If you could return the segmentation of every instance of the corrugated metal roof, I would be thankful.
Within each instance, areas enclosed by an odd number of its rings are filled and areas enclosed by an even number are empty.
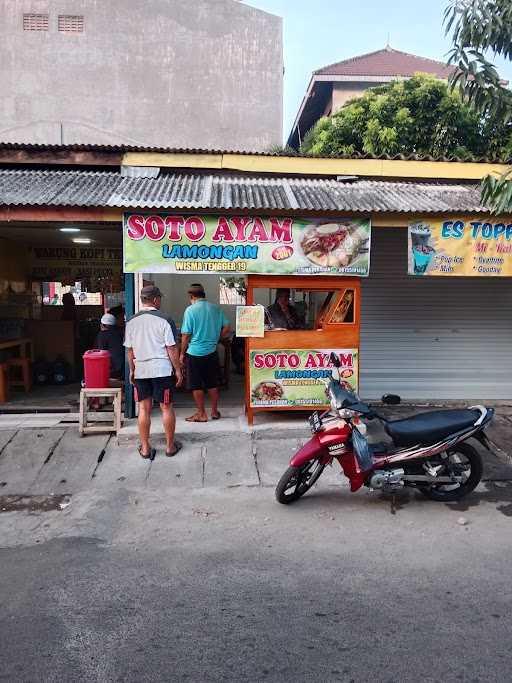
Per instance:
[[[382,212],[422,212],[426,213],[449,212],[484,212],[485,208],[481,205],[478,185],[425,182],[400,182],[373,180],[356,180],[311,179],[276,177],[254,177],[192,173],[165,173],[156,178],[124,177],[118,172],[12,170],[2,169],[0,173],[0,206],[64,206],[163,209],[247,210],[293,212],[348,212],[359,213]]]
[[[13,143],[0,141],[0,151],[5,150],[32,152],[102,152],[114,154],[135,153],[188,154],[199,155],[234,155],[272,157],[286,157],[325,158],[325,156],[309,154],[291,153],[289,148],[277,148],[266,151],[258,151],[226,149],[213,149],[133,146],[129,145],[119,146],[111,145],[89,144],[50,145],[35,143]],[[349,154],[330,155],[326,158],[342,159],[366,159],[414,161],[465,162],[500,164],[512,162],[511,158],[487,157],[479,157],[435,156],[412,154],[401,154],[391,155],[387,154],[377,155],[356,152]]]

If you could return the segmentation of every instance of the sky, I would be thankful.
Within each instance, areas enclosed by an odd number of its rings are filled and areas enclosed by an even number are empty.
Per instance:
[[[389,40],[391,47],[422,56],[443,61],[450,47],[450,42],[444,35],[442,24],[444,10],[449,0],[355,0],[244,0],[246,4],[283,17],[285,74],[284,81],[284,138],[287,139],[313,70],[358,55],[384,48]],[[502,77],[512,81],[512,64],[497,60],[496,65]]]

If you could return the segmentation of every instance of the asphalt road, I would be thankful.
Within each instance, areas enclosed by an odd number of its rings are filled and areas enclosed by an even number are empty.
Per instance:
[[[228,682],[377,681],[502,682],[512,680],[512,590],[512,482],[488,482],[466,503],[450,507],[411,496],[386,499],[375,493],[350,494],[347,489],[318,488],[292,507],[278,506],[271,487],[210,488],[197,490],[131,489],[119,485],[78,492],[65,509],[50,510],[36,501],[31,509],[0,513],[1,681],[117,681]]]

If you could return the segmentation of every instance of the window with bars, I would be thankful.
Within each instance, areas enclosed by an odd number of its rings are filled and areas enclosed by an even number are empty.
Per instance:
[[[66,33],[79,33],[84,32],[84,15],[58,15],[58,31]]]
[[[49,31],[49,14],[45,14],[23,13],[23,31]]]

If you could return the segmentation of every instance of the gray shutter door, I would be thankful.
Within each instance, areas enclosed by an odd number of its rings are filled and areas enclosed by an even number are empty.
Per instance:
[[[512,283],[510,278],[413,277],[407,275],[407,231],[403,228],[374,228],[372,236],[371,269],[369,277],[362,280],[360,369],[361,373],[361,396],[374,399],[385,393],[397,393],[408,399],[512,399]]]

